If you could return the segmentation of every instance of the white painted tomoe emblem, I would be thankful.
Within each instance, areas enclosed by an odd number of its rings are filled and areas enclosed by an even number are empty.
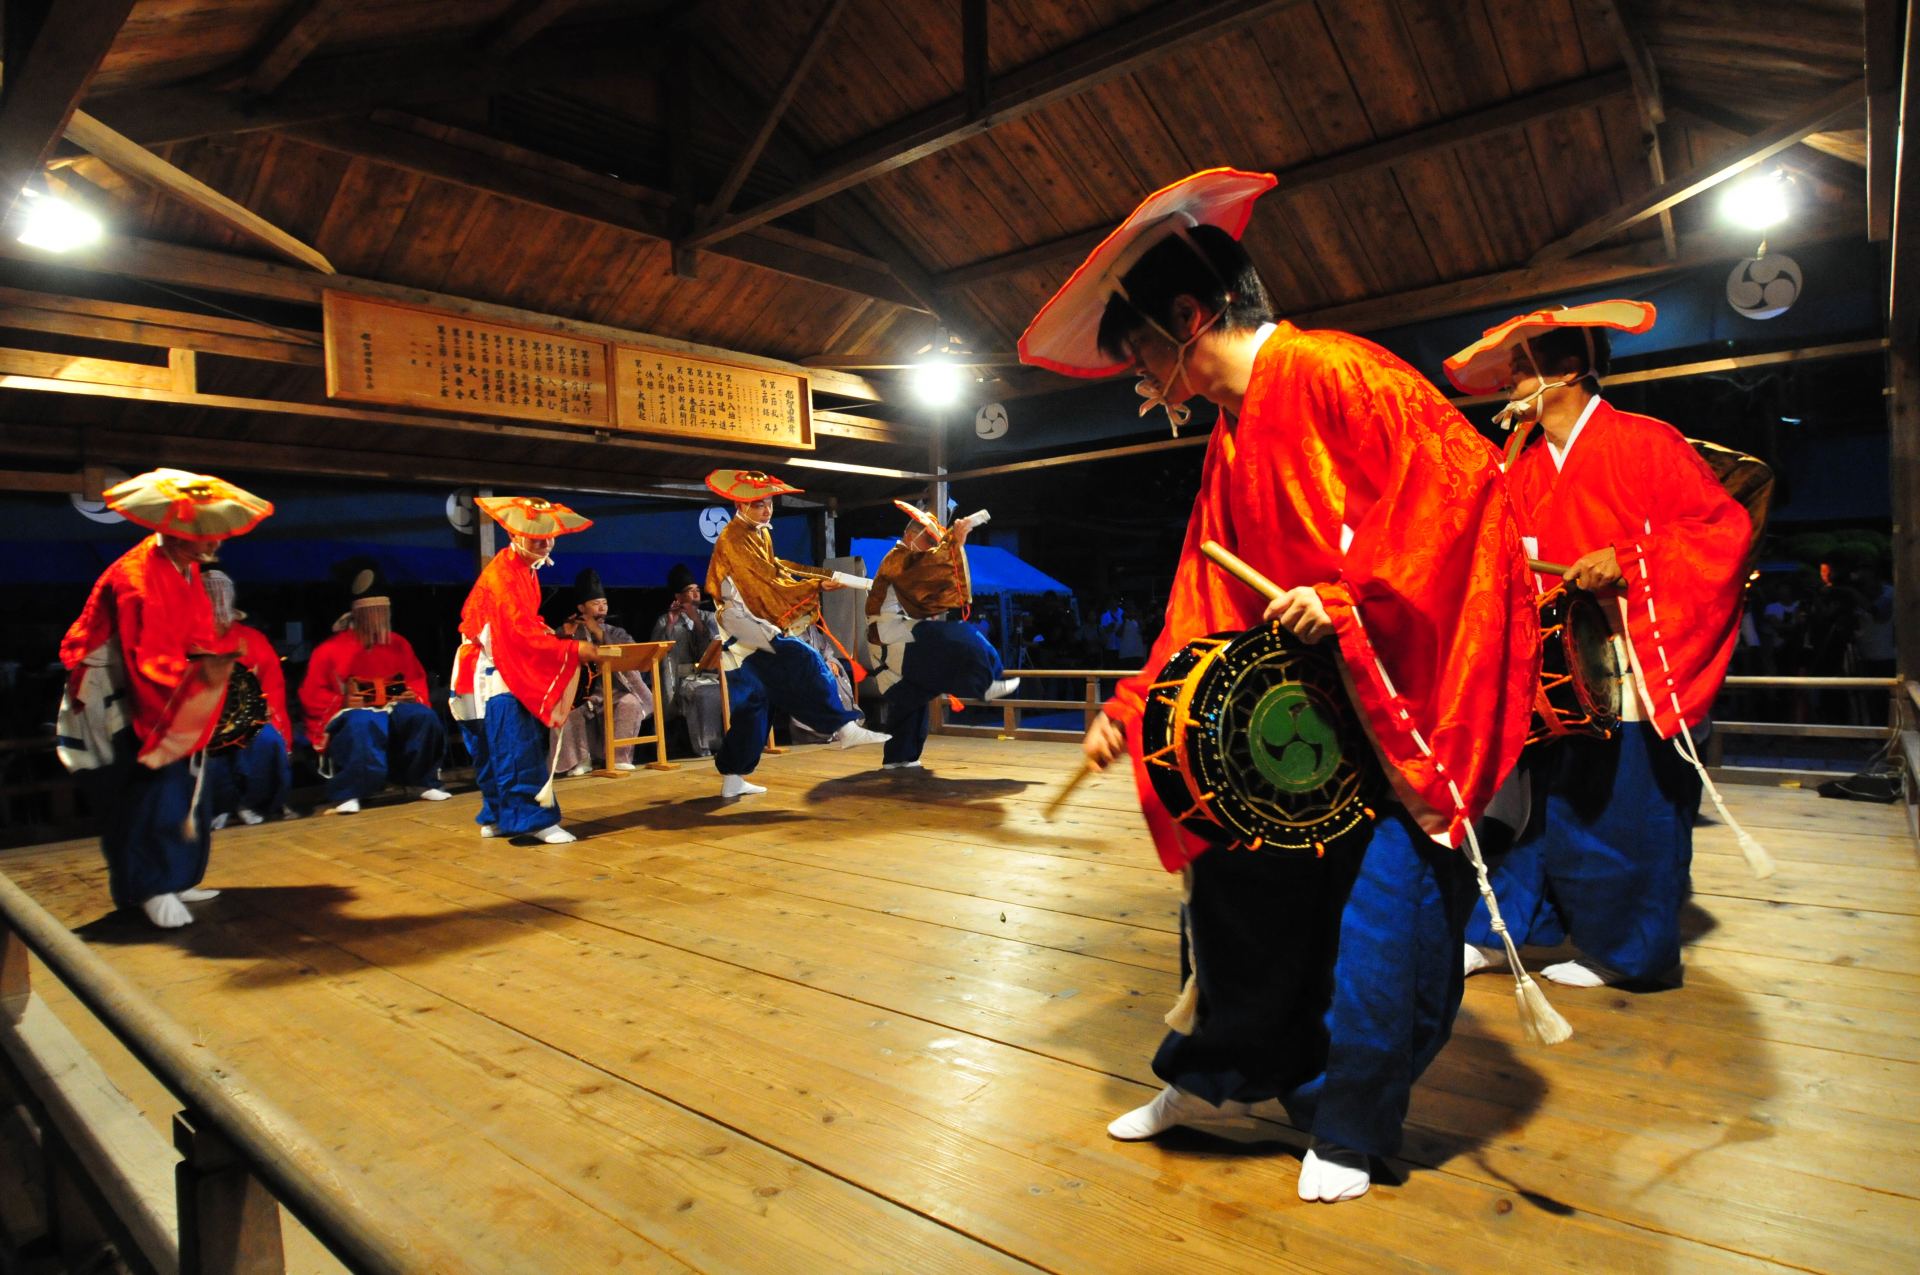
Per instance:
[[[1764,256],[1745,259],[1736,265],[1728,278],[1727,296],[1730,306],[1743,316],[1757,320],[1771,319],[1785,313],[1796,300],[1802,289],[1803,279],[1801,268],[1791,257],[1778,253],[1771,253]]]
[[[977,410],[975,416],[975,427],[977,436],[984,440],[996,440],[1006,435],[1010,424],[1007,409],[999,402],[985,404]]]
[[[716,542],[721,533],[732,519],[732,512],[722,507],[715,506],[702,509],[698,518],[700,531],[709,544]]]

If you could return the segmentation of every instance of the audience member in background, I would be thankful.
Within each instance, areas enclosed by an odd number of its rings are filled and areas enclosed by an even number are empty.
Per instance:
[[[586,775],[593,769],[592,759],[604,751],[605,678],[594,676],[563,726],[556,767],[560,773],[575,777]],[[559,628],[563,637],[589,640],[597,646],[629,645],[637,640],[626,630],[608,619],[609,605],[601,579],[594,568],[585,568],[577,575],[573,591],[575,611]],[[617,739],[636,736],[643,721],[654,712],[653,694],[644,670],[634,669],[615,673],[614,726]],[[613,769],[625,772],[634,769],[632,745],[616,746]]]
[[[684,721],[692,750],[699,756],[710,756],[719,746],[724,727],[719,677],[715,669],[700,670],[701,661],[718,634],[713,612],[702,608],[702,588],[685,566],[676,563],[669,573],[667,586],[673,595],[668,610],[655,621],[650,640],[674,643],[661,662],[662,694],[667,701],[667,713]]]
[[[213,811],[212,827],[218,831],[233,818],[253,826],[277,811],[283,818],[298,817],[286,804],[291,785],[291,725],[281,660],[265,634],[241,622],[247,614],[236,609],[234,583],[223,571],[203,571],[201,580],[212,604],[216,633],[235,642],[238,655],[219,727],[209,748],[207,784]]]

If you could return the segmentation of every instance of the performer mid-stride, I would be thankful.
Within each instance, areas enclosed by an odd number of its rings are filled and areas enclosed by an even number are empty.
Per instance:
[[[1589,987],[1621,982],[1674,984],[1680,979],[1679,911],[1689,896],[1693,825],[1705,778],[1687,731],[1702,727],[1728,667],[1737,637],[1752,527],[1749,516],[1679,431],[1658,419],[1619,411],[1599,396],[1610,355],[1608,331],[1642,332],[1653,326],[1655,307],[1637,301],[1612,300],[1515,316],[1445,362],[1447,375],[1468,394],[1504,390],[1512,399],[1501,415],[1516,431],[1507,483],[1535,557],[1569,565],[1565,581],[1599,596],[1627,659],[1620,728],[1612,738],[1569,737],[1552,744],[1525,768],[1542,811],[1494,871],[1513,941],[1548,946],[1571,940],[1580,956],[1541,970],[1554,983]],[[1478,911],[1463,955],[1467,973],[1506,965],[1507,955]]]
[[[465,602],[459,626],[463,641],[455,656],[452,707],[472,755],[483,804],[476,818],[482,837],[531,835],[552,845],[577,839],[560,825],[561,814],[551,780],[554,759],[548,736],[562,725],[574,701],[582,661],[593,656],[595,644],[557,636],[540,617],[541,593],[536,571],[550,564],[555,537],[590,527],[591,521],[563,505],[535,497],[476,497],[476,505],[508,531],[511,541],[487,564]]]
[[[1017,690],[1020,679],[1004,679],[1001,657],[973,624],[946,618],[951,611],[964,611],[972,604],[971,577],[964,544],[975,525],[986,518],[984,512],[954,521],[944,530],[935,517],[910,504],[895,502],[910,519],[898,543],[882,558],[866,603],[870,642],[881,660],[873,675],[884,700],[889,740],[882,751],[884,769],[918,769],[929,728],[929,703],[941,694],[995,700]]]
[[[1163,627],[1142,673],[1123,682],[1083,741],[1088,765],[1101,768],[1131,751],[1142,809],[1165,866],[1186,875],[1184,963],[1190,976],[1153,1064],[1167,1088],[1108,1127],[1112,1137],[1133,1140],[1247,1111],[1247,1104],[1276,1097],[1313,1144],[1300,1169],[1301,1199],[1345,1201],[1369,1190],[1371,1159],[1397,1150],[1413,1084],[1447,1039],[1462,994],[1461,946],[1474,880],[1457,848],[1524,746],[1536,667],[1537,621],[1524,556],[1492,447],[1413,368],[1375,344],[1340,332],[1306,332],[1274,319],[1267,291],[1238,238],[1274,177],[1216,168],[1155,193],[1098,247],[1034,320],[1020,341],[1022,360],[1077,377],[1137,373],[1146,399],[1183,423],[1188,399],[1202,396],[1222,409],[1208,445]],[[1214,848],[1181,828],[1156,796],[1141,756],[1141,716],[1155,672],[1192,639],[1274,620],[1308,643],[1334,639],[1394,793],[1370,830],[1323,856]],[[1286,590],[1271,604],[1202,555],[1215,540]]]
[[[194,920],[186,904],[213,898],[218,892],[200,887],[209,856],[211,803],[202,783],[205,747],[217,724],[237,654],[237,639],[217,635],[213,609],[199,578],[202,567],[215,561],[220,540],[248,532],[274,510],[270,503],[215,477],[159,468],[106,490],[107,507],[153,532],[100,575],[80,616],[62,639],[59,656],[70,673],[61,707],[57,751],[64,765],[81,775],[99,821],[113,901],[121,908],[140,908],[155,926],[174,929]]]
[[[840,748],[886,742],[889,736],[864,728],[859,711],[842,704],[824,660],[811,646],[788,635],[818,621],[821,593],[845,586],[822,576],[802,576],[773,554],[770,527],[775,496],[801,492],[763,471],[719,469],[706,476],[708,489],[735,504],[736,514],[716,539],[705,586],[718,605],[718,622],[727,643],[730,723],[714,762],[722,778],[722,796],[730,799],[766,791],[747,779],[760,762],[768,730],[769,711],[793,717]]]

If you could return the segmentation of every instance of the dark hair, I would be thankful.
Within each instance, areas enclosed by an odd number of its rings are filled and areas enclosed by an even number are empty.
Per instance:
[[[1598,393],[1599,379],[1608,373],[1610,366],[1610,342],[1606,328],[1556,328],[1529,341],[1539,371],[1544,378],[1576,371],[1582,373],[1581,382],[1591,393]],[[1589,366],[1587,333],[1592,337],[1592,360]]]
[[[1227,332],[1253,330],[1274,319],[1272,302],[1245,248],[1224,230],[1208,224],[1192,228],[1185,237],[1174,233],[1147,251],[1121,280],[1126,296],[1116,292],[1108,301],[1099,326],[1098,341],[1101,351],[1114,358],[1126,358],[1128,340],[1154,323],[1169,331],[1173,328],[1173,305],[1180,296],[1194,297],[1204,308],[1221,313],[1214,329]]]

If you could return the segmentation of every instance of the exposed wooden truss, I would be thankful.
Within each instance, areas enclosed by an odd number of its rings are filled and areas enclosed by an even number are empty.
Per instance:
[[[4,93],[0,93],[0,221],[7,219],[24,186],[36,175],[62,135],[89,82],[106,55],[133,5],[133,0],[64,0],[58,5],[9,4],[6,9]],[[34,16],[39,18],[37,29],[26,29]]]
[[[299,0],[284,13],[252,60],[252,66],[241,83],[242,92],[254,98],[272,95],[312,52],[325,40],[336,21],[351,4],[351,0]]]

